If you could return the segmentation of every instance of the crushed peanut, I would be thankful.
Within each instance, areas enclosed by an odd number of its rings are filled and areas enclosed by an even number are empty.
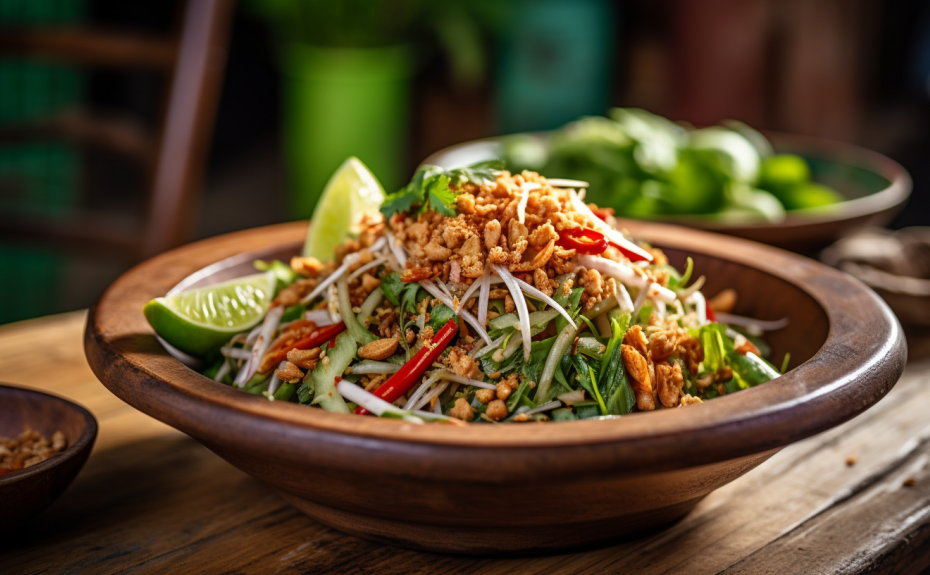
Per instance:
[[[49,440],[34,429],[26,428],[17,439],[0,436],[0,476],[36,465],[64,451],[67,445],[66,439],[61,431],[56,431]]]
[[[397,338],[391,337],[392,338],[379,339],[365,345],[358,350],[358,355],[364,359],[379,360],[383,360],[393,355],[397,348],[399,343]]]

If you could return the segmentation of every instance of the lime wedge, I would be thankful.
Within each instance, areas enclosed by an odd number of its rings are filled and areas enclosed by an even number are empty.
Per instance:
[[[272,271],[232,280],[208,287],[190,290],[151,300],[143,307],[143,313],[158,335],[173,346],[186,353],[201,357],[214,353],[234,335],[252,328],[262,320],[273,297],[276,277]]]
[[[350,156],[339,168],[329,180],[316,206],[309,228],[303,252],[304,257],[314,257],[325,262],[335,258],[334,248],[345,241],[350,234],[357,234],[361,231],[360,224],[366,215],[377,216],[385,194],[379,181],[359,159]]]

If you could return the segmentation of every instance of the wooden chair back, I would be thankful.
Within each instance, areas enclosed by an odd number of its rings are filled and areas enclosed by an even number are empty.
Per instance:
[[[116,32],[81,29],[29,29],[0,31],[0,54],[70,63],[85,67],[158,70],[169,79],[161,125],[153,135],[132,122],[72,112],[34,122],[0,129],[0,147],[37,139],[59,138],[110,149],[141,162],[148,181],[143,221],[127,225],[101,212],[84,210],[50,224],[11,214],[0,214],[0,239],[15,244],[46,245],[85,252],[90,251],[135,262],[192,240],[203,175],[226,56],[226,48],[234,1],[230,0],[186,0],[177,32],[168,37],[150,37]]]

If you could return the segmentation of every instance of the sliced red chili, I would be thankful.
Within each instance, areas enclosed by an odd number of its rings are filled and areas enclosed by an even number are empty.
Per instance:
[[[711,305],[707,305],[705,306],[706,312],[705,310],[707,320],[711,322],[717,322],[714,311],[713,310],[710,306]]]
[[[641,254],[628,249],[618,244],[613,242],[609,242],[609,245],[619,251],[632,262],[645,261],[649,260]]]
[[[340,323],[320,328],[315,329],[308,334],[298,339],[287,338],[279,341],[275,348],[267,352],[260,364],[259,373],[264,373],[275,367],[286,358],[288,351],[295,349],[306,350],[319,346],[337,335],[346,329],[345,323]]]
[[[591,210],[594,215],[600,219],[606,221],[608,217],[614,214],[613,210],[609,208],[595,208]]]
[[[595,230],[580,227],[560,231],[560,238],[557,244],[566,249],[573,249],[580,253],[592,255],[597,255],[602,253],[608,248],[608,241],[603,234]]]
[[[372,394],[388,402],[392,403],[405,394],[418,382],[425,372],[436,360],[457,334],[459,328],[454,318],[448,321],[430,341],[425,343],[419,351],[393,375]],[[354,413],[362,415],[370,413],[362,407],[357,407]]]

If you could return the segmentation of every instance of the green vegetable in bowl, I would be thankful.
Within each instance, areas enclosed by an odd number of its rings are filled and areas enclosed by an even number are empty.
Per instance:
[[[771,145],[763,135],[742,123],[730,121],[721,126],[690,130],[667,119],[640,109],[615,108],[605,117],[585,117],[549,134],[545,139],[521,134],[505,139],[503,153],[508,166],[514,173],[528,169],[556,177],[582,180],[590,183],[586,201],[613,208],[617,215],[644,219],[666,216],[695,215],[727,221],[750,221],[777,222],[783,220],[787,211],[828,206],[843,200],[836,191],[811,181],[810,167],[802,157],[791,154],[773,154]]]
[[[763,160],[759,176],[759,186],[771,191],[788,210],[819,207],[836,203],[842,201],[842,197],[830,188],[816,183],[811,182],[810,168],[804,160],[798,156],[790,154],[779,154],[768,157]]]

